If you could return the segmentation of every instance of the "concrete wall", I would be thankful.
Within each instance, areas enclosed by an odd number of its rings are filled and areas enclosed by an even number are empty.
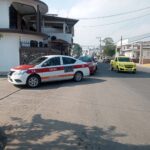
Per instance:
[[[19,35],[18,37],[13,35],[14,34],[3,34],[3,36],[0,40],[0,72],[7,72],[11,67],[19,64],[19,58],[18,60],[19,56]]]
[[[35,40],[39,41],[43,40],[43,38],[39,36],[40,37],[36,36],[23,34],[5,33],[2,33],[0,34],[4,36],[1,38],[0,39],[0,72],[8,72],[10,69],[11,68],[20,64],[20,56],[19,52],[20,44],[20,40],[24,40],[22,41],[29,40]]]
[[[127,51],[123,54],[126,56],[132,58],[133,54],[133,52],[131,51]]]
[[[55,36],[56,36],[57,39],[61,39],[69,43],[70,44],[72,44],[72,38],[73,38],[72,34],[64,33],[63,34],[63,30],[56,29],[52,28],[42,28],[42,32],[49,35],[50,37]]]
[[[0,18],[0,28],[9,28],[9,2],[6,0],[0,0],[0,15],[1,13]]]
[[[150,59],[150,49],[144,49],[143,52],[143,58],[146,59]]]

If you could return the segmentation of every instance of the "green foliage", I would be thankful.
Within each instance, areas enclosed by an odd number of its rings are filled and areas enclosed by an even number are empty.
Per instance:
[[[82,49],[80,45],[76,43],[74,43],[72,49],[72,54],[73,56],[77,56],[78,57],[82,55]]]
[[[112,38],[108,37],[103,40],[103,41],[105,45],[104,48],[104,54],[107,56],[112,56],[116,53],[115,52],[116,47]]]

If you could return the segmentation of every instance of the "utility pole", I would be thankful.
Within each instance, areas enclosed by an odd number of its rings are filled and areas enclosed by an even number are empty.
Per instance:
[[[122,35],[121,38],[121,47],[120,52],[121,50],[120,54],[122,54]]]
[[[100,45],[100,53],[101,51],[101,44],[102,40],[101,37],[96,37],[96,39],[99,39]]]
[[[99,39],[100,44],[100,48],[99,52],[101,59],[102,57],[102,38],[100,37],[96,37],[96,39]]]
[[[140,48],[140,56],[139,63],[142,64],[143,64],[143,43],[141,41]]]

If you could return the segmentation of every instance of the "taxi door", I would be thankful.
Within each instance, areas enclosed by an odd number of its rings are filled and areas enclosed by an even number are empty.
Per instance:
[[[64,68],[64,75],[63,79],[72,79],[74,76],[75,71],[75,67],[76,59],[68,57],[63,56],[62,59],[63,64]]]
[[[64,70],[64,66],[63,68],[60,57],[59,56],[57,57],[53,57],[46,61],[42,66],[43,71],[42,76],[41,78],[43,82],[50,81],[60,80],[62,75],[63,75]]]

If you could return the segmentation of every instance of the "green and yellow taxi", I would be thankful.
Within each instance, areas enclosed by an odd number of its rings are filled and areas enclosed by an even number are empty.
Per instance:
[[[111,60],[110,64],[111,66],[111,70],[116,70],[118,72],[122,72],[120,71],[125,72],[129,72],[136,73],[136,64],[134,62],[133,63],[129,57],[122,56],[118,56],[117,58],[116,56],[114,60]]]

